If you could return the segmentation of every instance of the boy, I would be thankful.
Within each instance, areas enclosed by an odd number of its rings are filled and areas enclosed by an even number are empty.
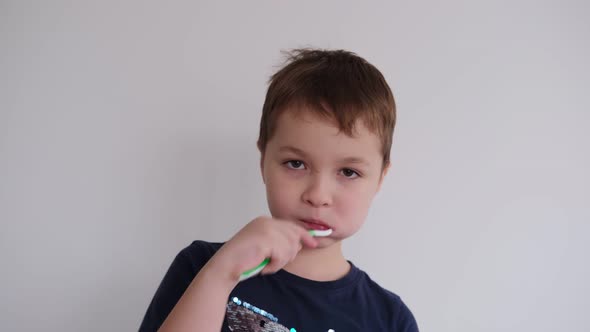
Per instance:
[[[272,76],[263,108],[258,145],[261,155],[260,165],[271,217],[259,217],[250,222],[226,243],[194,242],[178,254],[161,283],[145,315],[140,331],[259,331],[310,332],[385,331],[418,332],[417,324],[411,313],[398,296],[380,287],[361,270],[343,256],[340,242],[356,233],[363,224],[374,195],[378,192],[390,165],[390,150],[395,122],[395,103],[390,89],[381,73],[365,60],[350,52],[302,49],[293,51],[286,66]],[[270,262],[258,276],[239,282],[240,275],[265,259],[270,257]],[[311,237],[309,230],[333,230],[328,237]]]

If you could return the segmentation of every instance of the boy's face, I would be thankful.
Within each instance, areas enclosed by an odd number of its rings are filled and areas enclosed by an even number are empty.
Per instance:
[[[387,170],[382,168],[383,158],[380,139],[368,130],[360,120],[355,125],[356,134],[352,138],[339,131],[336,124],[321,118],[307,111],[302,112],[297,117],[288,108],[279,116],[274,136],[267,143],[261,162],[261,170],[267,193],[267,199],[272,217],[296,221],[308,229],[321,229],[330,228],[334,231],[329,238],[319,238],[321,248],[353,235],[363,224],[372,200],[379,189]]]

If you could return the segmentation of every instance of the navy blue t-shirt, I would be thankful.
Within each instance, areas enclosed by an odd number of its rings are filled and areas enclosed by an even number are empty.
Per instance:
[[[233,290],[227,302],[225,319],[221,331],[226,332],[280,332],[350,332],[363,331],[418,332],[417,324],[411,312],[397,295],[381,287],[364,272],[350,262],[351,266],[349,273],[342,278],[334,281],[320,282],[302,278],[283,270],[271,275],[257,276],[239,283]],[[139,331],[157,331],[198,272],[223,244],[195,241],[178,254],[165,275],[148,308]]]

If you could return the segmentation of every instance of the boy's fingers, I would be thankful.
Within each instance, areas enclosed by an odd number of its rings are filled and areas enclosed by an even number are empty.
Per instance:
[[[301,236],[301,243],[307,247],[311,248],[315,248],[318,244],[317,240],[306,230],[303,230]]]
[[[271,259],[269,263],[261,272],[262,275],[267,274],[273,274],[280,270],[287,262],[282,259],[278,258],[280,257],[271,258]]]

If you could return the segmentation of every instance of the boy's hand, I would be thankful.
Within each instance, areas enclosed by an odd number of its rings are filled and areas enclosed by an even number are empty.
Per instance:
[[[237,283],[241,273],[258,265],[266,258],[270,258],[269,264],[262,270],[261,274],[275,273],[295,258],[303,246],[314,248],[318,245],[317,240],[312,237],[305,228],[292,221],[274,219],[269,217],[258,217],[249,223],[220,248],[207,265],[209,269],[215,270],[219,277],[226,278],[233,283]]]

